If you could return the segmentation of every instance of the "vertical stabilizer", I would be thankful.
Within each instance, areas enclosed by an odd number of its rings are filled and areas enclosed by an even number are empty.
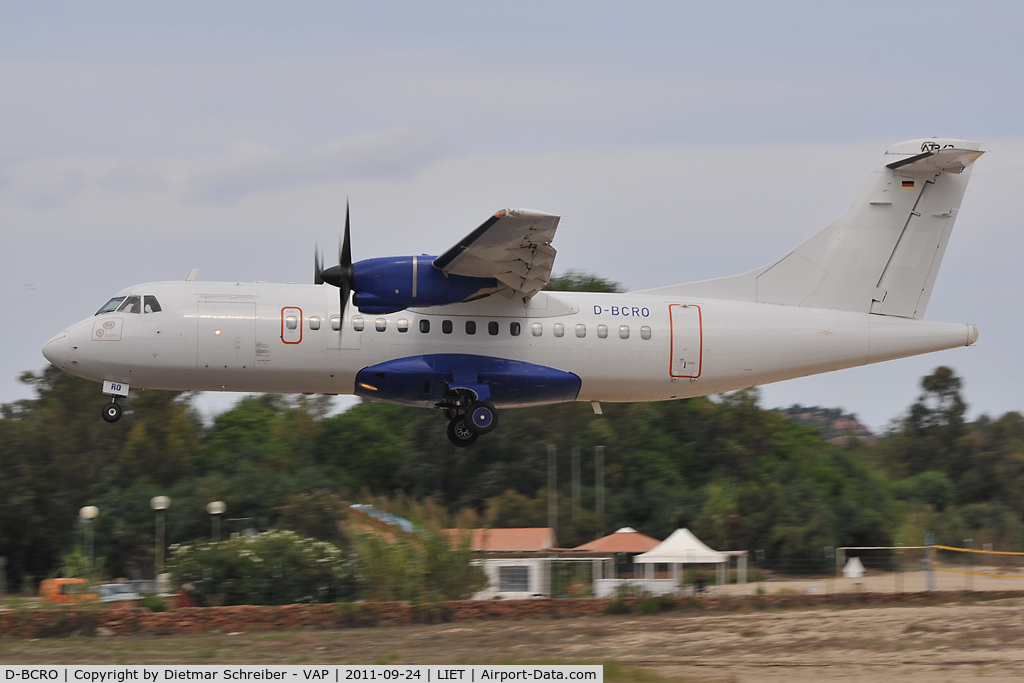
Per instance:
[[[952,228],[969,180],[972,164],[982,153],[979,143],[952,139],[930,139],[904,142],[890,147],[851,207],[836,220],[779,259],[755,271],[736,276],[658,289],[650,292],[683,296],[737,299],[785,305],[866,312],[910,318],[923,317]]]

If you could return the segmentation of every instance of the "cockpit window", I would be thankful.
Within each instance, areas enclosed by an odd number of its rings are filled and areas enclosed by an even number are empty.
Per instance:
[[[141,297],[137,295],[133,295],[126,298],[118,309],[118,312],[138,314],[141,313]]]
[[[160,312],[162,309],[155,296],[149,295],[144,295],[144,313],[153,313]]]
[[[97,315],[109,312],[115,311],[122,301],[124,301],[125,297],[115,297],[111,299],[102,307],[97,311],[95,315]]]

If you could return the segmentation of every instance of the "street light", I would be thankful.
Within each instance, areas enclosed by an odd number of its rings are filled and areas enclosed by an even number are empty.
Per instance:
[[[85,506],[80,509],[80,516],[84,529],[84,537],[85,551],[88,561],[88,578],[91,585],[93,581],[94,547],[93,543],[92,520],[98,516],[100,510],[95,506]]]
[[[212,533],[212,540],[219,543],[220,537],[220,528],[221,516],[226,510],[226,504],[222,501],[214,501],[209,503],[206,507],[207,512],[211,515]]]
[[[166,496],[156,496],[151,499],[150,503],[151,507],[156,513],[155,573],[158,581],[159,575],[163,573],[164,531],[164,526],[166,511],[171,505],[171,499]]]

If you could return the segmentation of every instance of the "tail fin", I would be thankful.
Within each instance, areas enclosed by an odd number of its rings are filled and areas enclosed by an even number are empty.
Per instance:
[[[851,207],[836,220],[779,259],[759,269],[741,275],[657,289],[647,293],[735,299],[787,305],[866,312],[909,318],[923,317],[968,182],[972,164],[982,153],[979,143],[950,139],[911,140],[890,147]]]

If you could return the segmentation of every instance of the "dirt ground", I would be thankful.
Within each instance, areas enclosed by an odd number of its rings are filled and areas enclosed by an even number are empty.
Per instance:
[[[0,639],[0,661],[4,664],[99,664],[103,663],[292,664],[338,663],[361,664],[605,663],[608,681],[866,681],[936,682],[980,678],[995,681],[1024,681],[1024,599],[909,607],[824,608],[731,614],[669,612],[652,616],[628,615],[562,619],[468,622],[421,626],[356,629],[329,632],[311,631],[193,636],[78,638],[36,640]]]

